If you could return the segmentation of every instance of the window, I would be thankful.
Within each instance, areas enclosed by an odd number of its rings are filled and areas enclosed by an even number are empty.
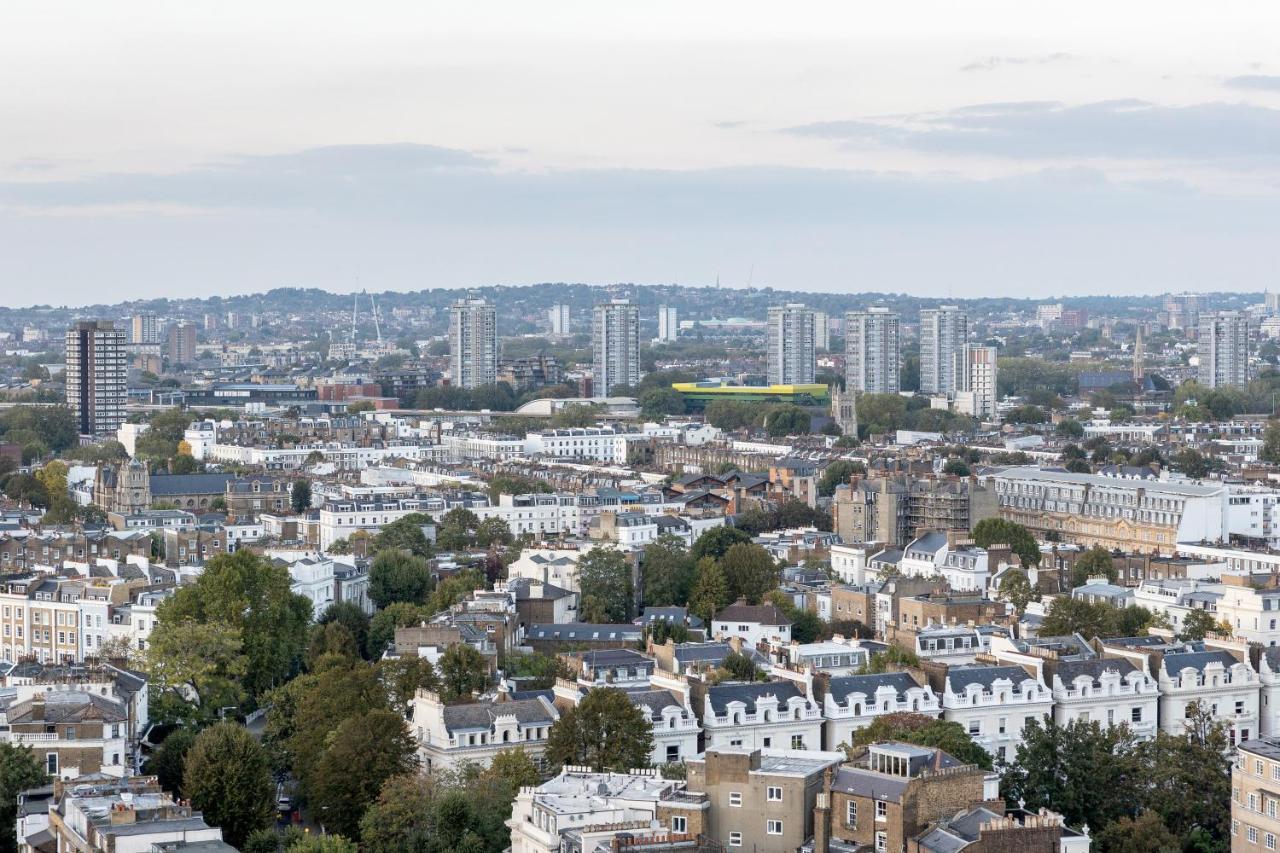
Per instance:
[[[968,724],[968,733],[972,736],[981,735],[981,720],[970,720]]]
[[[684,816],[673,816],[671,820],[671,829],[673,833],[684,834],[687,830],[687,818]]]
[[[882,800],[877,800],[875,803],[875,817],[876,821],[887,821],[887,802]]]
[[[1272,833],[1267,833],[1264,837],[1265,847],[1272,850],[1276,849],[1276,836]]]
[[[770,835],[779,835],[783,834],[783,822],[779,820],[768,820],[766,823],[766,832]]]
[[[1247,836],[1249,843],[1256,844],[1257,842],[1257,828],[1250,826],[1247,829]]]
[[[805,747],[804,740],[802,735],[792,735],[791,740],[791,749],[796,750],[803,750]]]
[[[679,761],[679,753],[680,749],[679,745],[668,745],[666,748],[666,759],[668,763],[674,763]]]
[[[1007,718],[1001,717],[998,721],[998,733],[1002,735],[1006,733],[1007,729]]]
[[[1139,706],[1131,708],[1131,722],[1142,722],[1142,708]]]
[[[850,799],[847,803],[846,825],[851,828],[856,828],[857,824],[857,803]]]
[[[1259,760],[1255,760],[1255,774],[1262,777],[1264,770],[1264,765],[1263,761]]]
[[[880,831],[875,834],[875,850],[879,853],[885,853],[888,849],[887,836],[887,832]]]
[[[772,801],[781,802],[783,798],[782,788],[770,786],[771,787],[767,787],[767,800]]]
[[[741,792],[729,792],[729,805],[732,807],[741,807],[742,803],[742,796]]]
[[[46,764],[47,772],[51,775],[56,775],[58,772],[58,753],[54,752],[46,753]]]
[[[729,832],[729,847],[742,847],[742,836],[741,832]]]

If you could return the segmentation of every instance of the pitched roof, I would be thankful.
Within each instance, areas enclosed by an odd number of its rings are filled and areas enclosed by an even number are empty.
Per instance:
[[[1066,686],[1071,686],[1076,679],[1081,676],[1089,676],[1095,686],[1099,684],[1101,675],[1108,670],[1117,671],[1122,679],[1138,669],[1130,661],[1124,658],[1096,658],[1092,659],[1072,660],[1063,661],[1058,665],[1057,676]]]
[[[236,479],[234,474],[212,473],[152,475],[149,480],[152,496],[196,494],[224,494],[228,483]]]
[[[715,621],[731,621],[779,626],[789,626],[793,622],[773,604],[757,605],[748,605],[741,601],[730,605],[715,615]]]
[[[990,691],[995,681],[1003,679],[1010,680],[1016,693],[1023,681],[1032,677],[1020,666],[1004,666],[977,665],[973,666],[956,666],[948,668],[947,677],[954,692],[964,692],[967,685],[974,684],[981,686],[983,690]]]
[[[894,672],[879,674],[856,675],[832,678],[828,688],[828,693],[837,704],[846,704],[850,695],[861,693],[869,699],[873,699],[877,691],[884,686],[892,687],[896,692],[899,699],[905,696],[906,690],[920,687],[910,675],[904,672]]]
[[[1203,672],[1207,665],[1217,662],[1221,664],[1225,670],[1240,662],[1226,650],[1207,651],[1171,653],[1164,654],[1163,661],[1165,671],[1171,675],[1175,674],[1186,668],[1191,668]]]
[[[550,705],[542,697],[530,698],[497,703],[491,702],[483,702],[446,706],[443,710],[443,720],[447,731],[490,729],[499,717],[512,716],[522,725],[553,723],[558,716]]]
[[[729,704],[735,702],[743,702],[748,713],[754,713],[758,699],[772,696],[777,698],[780,707],[785,707],[789,699],[805,695],[793,681],[774,681],[762,683],[740,683],[721,684],[710,687],[707,692],[707,697],[716,715],[724,714]]]

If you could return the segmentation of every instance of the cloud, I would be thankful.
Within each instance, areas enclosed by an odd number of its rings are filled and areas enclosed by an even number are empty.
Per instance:
[[[1270,75],[1243,75],[1227,78],[1224,82],[1228,87],[1240,89],[1260,91],[1280,91],[1280,76]]]
[[[1151,186],[1116,181],[1090,165],[1055,166],[996,180],[829,169],[760,167],[690,170],[579,170],[532,172],[502,167],[476,155],[425,146],[368,145],[235,158],[174,174],[122,174],[0,183],[0,280],[17,281],[47,301],[97,301],[144,295],[222,293],[289,285],[347,288],[354,277],[393,289],[547,280],[712,282],[720,272],[757,263],[757,281],[784,287],[970,293],[1130,292],[1136,287],[1192,287],[1196,279],[1251,283],[1275,276],[1272,236],[1280,225],[1280,198],[1215,196],[1165,181]]]
[[[1175,108],[1134,99],[1123,99],[1076,105],[1039,101],[978,104],[938,113],[894,117],[883,119],[818,122],[783,129],[788,133],[841,141],[851,147],[894,147],[948,154],[984,155],[1019,159],[1086,158],[1213,161],[1223,165],[1234,159],[1246,161],[1273,160],[1280,156],[1280,111],[1245,103],[1206,103]]]
[[[1063,52],[1057,52],[1047,55],[1035,57],[1001,56],[991,56],[968,63],[959,69],[964,72],[981,71],[991,71],[1006,66],[1039,65],[1077,60],[1077,56]]]
[[[749,123],[744,120],[724,120],[714,122],[713,125],[719,129],[726,129],[726,130],[739,128],[744,126]]]

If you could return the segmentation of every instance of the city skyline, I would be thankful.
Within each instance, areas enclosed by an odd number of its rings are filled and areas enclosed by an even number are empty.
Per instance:
[[[61,304],[106,291],[128,296],[254,292],[282,286],[407,290],[533,281],[658,281],[840,292],[853,287],[955,299],[982,293],[1147,293],[1187,289],[1260,290],[1277,277],[1269,238],[1279,221],[1280,68],[1273,61],[1279,10],[1248,3],[1208,18],[1192,3],[1074,4],[1069,10],[990,2],[960,10],[935,2],[858,12],[824,3],[805,16],[781,16],[762,4],[653,5],[642,12],[571,3],[504,6],[504,14],[387,3],[384,15],[362,16],[336,6],[319,15],[287,2],[246,16],[232,3],[216,11],[133,3],[109,11],[84,3],[73,16],[20,2],[0,40],[0,66],[16,81],[0,98],[18,132],[0,143],[0,277]]]

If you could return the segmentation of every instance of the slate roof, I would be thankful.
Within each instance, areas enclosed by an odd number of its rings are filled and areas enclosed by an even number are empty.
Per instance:
[[[150,488],[153,498],[160,496],[194,494],[225,494],[227,484],[235,480],[235,475],[220,473],[197,473],[187,474],[152,475],[149,480]]]
[[[717,716],[725,713],[729,704],[733,702],[741,702],[745,704],[747,713],[754,713],[757,700],[770,696],[776,696],[780,707],[785,707],[791,697],[804,697],[804,694],[795,683],[788,681],[775,681],[773,682],[742,684],[722,684],[713,686],[708,689],[707,696],[714,712]]]
[[[31,715],[36,701],[30,699],[9,707],[7,718],[10,725],[34,722],[54,723],[88,721],[125,722],[128,718],[122,704],[109,698],[82,691],[49,691],[45,696],[43,717],[38,720]]]
[[[748,605],[744,603],[736,603],[730,605],[716,615],[714,621],[727,621],[776,626],[788,626],[792,624],[791,620],[773,604],[761,605]]]
[[[592,668],[603,667],[630,666],[644,667],[652,669],[656,665],[654,660],[633,649],[604,649],[606,650],[591,651],[583,653],[583,663]]]
[[[912,556],[920,554],[933,558],[937,552],[947,545],[947,534],[937,531],[931,531],[913,540],[906,548],[907,555]]]
[[[642,635],[642,629],[638,626],[627,624],[557,623],[559,624],[535,624],[528,627],[526,639],[543,640],[556,640],[570,642],[596,640],[605,640],[638,641]]]
[[[1122,679],[1138,669],[1129,660],[1122,658],[1109,659],[1105,658],[1096,658],[1083,660],[1068,660],[1060,663],[1057,672],[1057,676],[1066,687],[1071,687],[1076,679],[1082,675],[1090,677],[1094,686],[1098,686],[1101,675],[1108,670],[1118,671]]]
[[[538,698],[515,700],[500,703],[483,702],[446,706],[443,710],[443,721],[447,731],[482,730],[490,729],[499,716],[514,716],[520,724],[525,726],[548,724],[554,722],[557,716],[545,700]]]
[[[1203,672],[1206,666],[1215,662],[1221,663],[1224,669],[1228,669],[1238,662],[1230,653],[1224,650],[1166,653],[1163,659],[1165,671],[1171,675],[1176,674],[1187,667]]]
[[[948,669],[947,677],[954,692],[961,694],[970,683],[980,685],[984,691],[990,691],[995,681],[1006,678],[1012,682],[1014,691],[1018,691],[1023,681],[1031,677],[1023,668],[1016,666],[1001,666],[977,665],[975,666],[956,666]]]
[[[669,690],[646,690],[626,693],[634,706],[647,706],[650,710],[650,718],[659,721],[662,717],[662,710],[668,707],[674,707],[683,709],[683,704],[675,698]]]
[[[904,672],[878,674],[856,675],[832,678],[827,692],[837,704],[845,705],[850,694],[862,693],[869,699],[874,698],[877,690],[884,686],[894,687],[899,700],[903,698],[906,690],[920,687],[911,676]]]

